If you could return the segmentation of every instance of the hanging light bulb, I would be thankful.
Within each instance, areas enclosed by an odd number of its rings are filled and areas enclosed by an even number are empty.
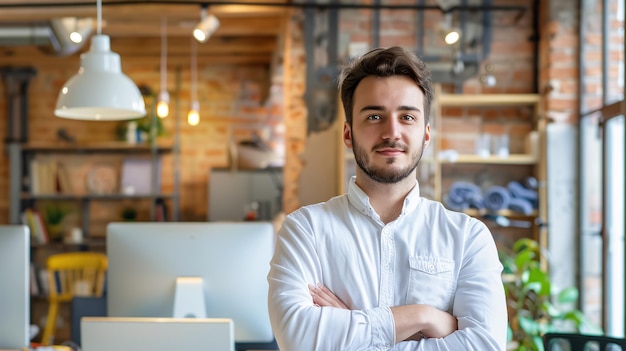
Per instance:
[[[190,111],[188,112],[187,121],[189,125],[194,126],[198,125],[200,120],[199,111],[199,104],[197,96],[197,42],[192,39],[191,42],[191,76],[192,80],[191,85],[191,93],[192,99]]]
[[[158,96],[157,111],[157,116],[161,118],[166,118],[169,114],[169,93],[166,91],[161,91]]]
[[[160,92],[158,96],[157,111],[157,116],[161,118],[166,118],[169,114],[169,103],[170,99],[169,94],[167,90],[167,25],[166,18],[164,17],[162,18],[161,39],[161,83]]]
[[[199,105],[198,101],[193,101],[191,105],[191,109],[189,111],[187,116],[187,120],[188,124],[192,126],[196,126],[198,125],[200,120],[199,113]]]

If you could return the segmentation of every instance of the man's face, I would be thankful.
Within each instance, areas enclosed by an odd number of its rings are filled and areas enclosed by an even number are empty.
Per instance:
[[[430,126],[424,124],[424,95],[418,86],[409,78],[402,76],[380,77],[368,76],[359,83],[354,93],[353,118],[352,126],[344,125],[344,142],[348,147],[353,149],[356,162],[363,172],[373,180],[382,183],[396,183],[413,174],[425,148],[430,140]]]

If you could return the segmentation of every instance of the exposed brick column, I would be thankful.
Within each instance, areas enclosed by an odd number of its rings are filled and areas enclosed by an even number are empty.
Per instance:
[[[289,213],[300,207],[300,202],[298,198],[298,181],[304,165],[302,158],[307,136],[307,111],[304,99],[306,63],[302,31],[303,15],[301,10],[292,10],[287,23],[285,33],[285,70],[284,74],[285,84],[284,92],[285,106],[284,120],[286,128],[286,147],[285,165],[283,173],[283,209],[285,213]]]
[[[579,115],[579,98],[578,94],[579,84],[578,77],[579,63],[579,12],[577,6],[573,6],[572,2],[568,0],[552,0],[548,1],[540,1],[539,22],[540,44],[539,51],[539,92],[544,95],[544,108],[547,117],[555,121],[577,124]]]

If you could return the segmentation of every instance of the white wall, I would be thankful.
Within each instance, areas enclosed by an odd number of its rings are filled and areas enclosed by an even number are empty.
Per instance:
[[[338,184],[338,162],[337,158],[338,154],[339,139],[336,127],[337,123],[325,131],[317,133],[313,133],[308,136],[304,154],[304,167],[299,179],[299,190],[298,195],[301,205],[305,205],[325,201],[337,194]]]

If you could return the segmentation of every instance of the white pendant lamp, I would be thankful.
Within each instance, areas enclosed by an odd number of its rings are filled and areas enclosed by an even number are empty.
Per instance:
[[[170,98],[169,94],[167,90],[167,23],[165,17],[162,18],[161,33],[161,65],[160,69],[161,81],[160,90],[159,94],[157,98],[157,116],[161,118],[166,118],[169,114],[169,102]]]
[[[58,96],[54,113],[57,117],[80,120],[107,121],[136,119],[146,115],[145,104],[141,93],[132,80],[122,73],[120,55],[110,50],[110,40],[109,36],[101,34],[101,0],[97,0],[97,34],[92,38],[90,50],[81,55],[81,65],[79,71],[64,84]]]
[[[189,112],[188,111],[187,121],[189,125],[194,126],[198,125],[200,121],[199,110],[199,106],[197,90],[197,45],[196,41],[192,39],[191,42],[191,79],[192,77],[191,86],[191,96],[192,100]]]

